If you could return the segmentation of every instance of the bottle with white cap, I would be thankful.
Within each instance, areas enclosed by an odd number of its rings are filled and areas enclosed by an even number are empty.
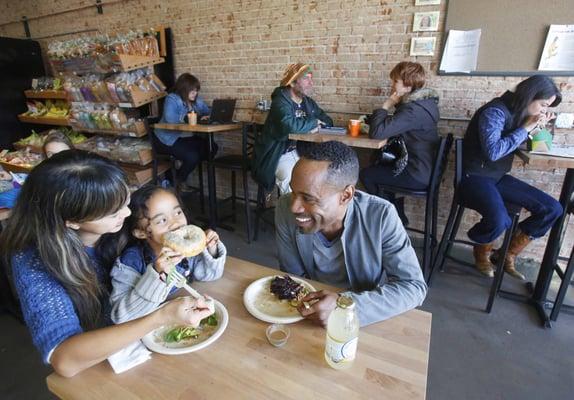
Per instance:
[[[328,319],[327,326],[325,353],[325,358],[330,367],[336,369],[345,369],[351,366],[356,356],[359,331],[359,321],[355,311],[355,304],[352,298],[348,296],[339,296],[337,300],[337,307],[331,313]]]

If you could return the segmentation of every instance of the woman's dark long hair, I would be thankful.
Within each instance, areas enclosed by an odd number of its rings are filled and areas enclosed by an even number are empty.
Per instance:
[[[562,96],[558,88],[554,82],[550,77],[543,75],[534,75],[519,83],[515,89],[512,104],[512,108],[514,116],[513,126],[517,127],[520,126],[528,116],[528,107],[533,101],[537,100],[548,99],[556,95],[556,98],[550,107],[557,107],[561,102]]]
[[[189,98],[189,93],[193,90],[200,91],[201,86],[199,80],[194,75],[187,73],[182,73],[177,79],[174,86],[171,90],[171,92],[178,94],[186,104],[190,102],[188,96]]]
[[[48,273],[58,280],[70,296],[83,327],[88,330],[100,325],[103,317],[100,300],[107,295],[109,288],[99,282],[92,262],[77,232],[67,226],[66,221],[79,223],[97,220],[119,211],[130,197],[124,172],[114,163],[100,156],[80,150],[67,150],[57,154],[39,164],[29,175],[23,186],[16,205],[13,210],[6,227],[0,236],[0,249],[7,265],[11,265],[11,259],[17,252],[29,249],[36,249]],[[101,248],[102,237],[97,245]]]

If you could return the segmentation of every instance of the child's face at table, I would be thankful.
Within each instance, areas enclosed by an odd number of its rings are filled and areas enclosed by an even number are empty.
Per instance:
[[[153,194],[146,203],[149,219],[143,219],[138,222],[140,227],[133,232],[134,236],[140,239],[145,239],[156,245],[161,245],[163,236],[166,233],[187,225],[187,220],[185,215],[177,198],[171,192],[160,190]]]

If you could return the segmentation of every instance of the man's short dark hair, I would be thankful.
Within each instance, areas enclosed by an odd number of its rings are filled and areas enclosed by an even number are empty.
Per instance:
[[[329,161],[328,174],[327,179],[330,184],[340,187],[344,187],[348,185],[356,185],[359,173],[359,162],[356,153],[350,147],[340,142],[332,141],[314,144],[306,151],[302,157],[309,160],[318,161]]]

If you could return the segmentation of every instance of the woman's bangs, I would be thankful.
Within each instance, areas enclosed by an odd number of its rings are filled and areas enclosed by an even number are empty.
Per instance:
[[[115,213],[125,206],[129,198],[130,193],[124,175],[117,173],[101,173],[93,180],[86,182],[86,187],[80,191],[86,194],[80,213],[82,215],[80,222],[100,219]]]

